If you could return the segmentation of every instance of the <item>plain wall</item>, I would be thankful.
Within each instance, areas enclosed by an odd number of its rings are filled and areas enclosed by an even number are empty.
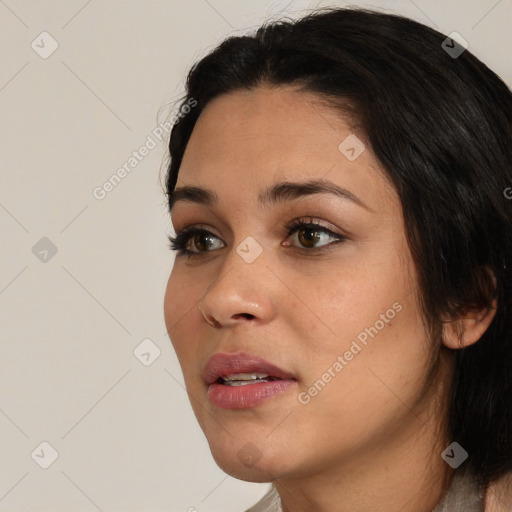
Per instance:
[[[163,294],[174,261],[165,236],[172,232],[158,175],[165,164],[166,146],[157,139],[158,126],[170,113],[174,101],[181,95],[186,72],[193,63],[226,36],[246,31],[283,11],[293,17],[316,5],[349,5],[345,2],[198,0],[184,1],[144,0],[7,0],[0,2],[0,256],[0,313],[1,337],[0,372],[0,511],[141,511],[240,512],[259,499],[268,484],[251,484],[228,477],[215,465],[202,432],[197,425],[183,387],[182,375],[167,335],[163,315]],[[456,30],[469,42],[469,48],[510,85],[512,81],[512,2],[491,0],[388,1],[350,2],[407,15],[447,34]],[[103,198],[97,190],[124,165],[129,171]],[[134,165],[132,153],[151,141],[159,143]],[[133,352],[146,339],[140,350],[146,367]],[[59,456],[47,469],[40,467],[52,462],[52,450]]]

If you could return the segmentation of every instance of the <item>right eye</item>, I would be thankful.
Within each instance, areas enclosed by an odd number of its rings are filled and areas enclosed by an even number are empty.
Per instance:
[[[220,240],[220,239],[205,229],[193,227],[189,227],[181,230],[177,231],[175,237],[169,236],[170,245],[170,249],[177,252],[177,257],[185,255],[189,256],[210,252],[215,249],[222,248],[224,244],[219,247],[215,247],[215,240]]]

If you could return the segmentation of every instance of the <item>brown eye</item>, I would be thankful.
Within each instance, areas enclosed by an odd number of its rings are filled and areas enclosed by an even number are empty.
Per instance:
[[[320,249],[333,243],[329,243],[329,239],[339,242],[345,241],[347,239],[343,235],[337,234],[315,222],[307,222],[300,221],[288,226],[288,238],[297,238],[297,243],[287,243],[284,245],[294,245],[295,247],[312,250]],[[319,245],[318,244],[323,241],[327,242]]]
[[[192,244],[192,248],[197,250],[193,250],[193,252],[208,252],[214,245],[214,239],[217,238],[208,233],[204,232],[198,232],[193,235],[189,240]]]
[[[178,257],[186,255],[188,257],[195,255],[199,255],[206,254],[217,248],[222,248],[224,245],[221,240],[210,232],[201,228],[189,227],[177,231],[175,238],[169,235],[170,249],[176,252]],[[215,247],[216,241],[220,242],[219,246]]]
[[[297,231],[298,237],[299,242],[303,245],[308,248],[314,248],[321,238],[317,229],[313,229],[308,227],[309,228],[302,228]]]

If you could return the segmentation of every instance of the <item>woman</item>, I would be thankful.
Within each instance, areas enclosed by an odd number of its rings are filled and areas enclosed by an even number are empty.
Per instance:
[[[176,234],[170,245],[177,253],[165,298],[165,318],[169,334],[179,359],[192,406],[218,465],[228,474],[243,480],[273,483],[270,493],[251,510],[389,512],[512,510],[508,488],[512,466],[512,342],[511,291],[512,203],[505,192],[512,184],[511,93],[504,83],[458,41],[404,17],[362,10],[326,9],[294,21],[268,24],[251,36],[229,38],[190,70],[183,105],[196,105],[173,127],[169,145],[171,159],[166,181],[170,212]]]

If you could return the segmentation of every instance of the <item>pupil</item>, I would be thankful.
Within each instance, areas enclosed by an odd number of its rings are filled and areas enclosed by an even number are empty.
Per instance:
[[[311,228],[306,228],[299,231],[299,239],[300,243],[308,247],[314,247],[316,243],[320,240],[320,236],[318,236],[318,232]],[[301,233],[309,233],[309,237],[308,235],[305,236],[301,236]],[[310,243],[313,242],[312,244]]]
[[[201,252],[207,249],[210,244],[211,247],[212,243],[211,238],[210,236],[203,233],[198,233],[200,234],[196,234],[195,243],[197,249]]]

